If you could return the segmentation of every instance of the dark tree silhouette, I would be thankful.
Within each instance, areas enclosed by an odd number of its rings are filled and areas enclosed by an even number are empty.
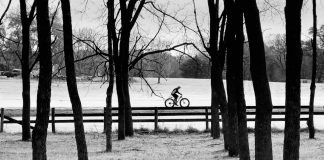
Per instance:
[[[238,129],[238,117],[237,112],[238,98],[236,93],[239,92],[237,87],[236,85],[237,79],[236,70],[235,61],[237,57],[235,55],[238,50],[237,48],[236,50],[235,39],[235,24],[236,26],[235,20],[236,22],[235,15],[235,5],[233,0],[227,0],[223,3],[225,3],[225,10],[227,10],[227,16],[226,32],[225,32],[227,40],[226,49],[227,47],[227,54],[226,58],[227,67],[226,74],[228,102],[228,130],[229,138],[228,145],[229,156],[233,157],[239,155]]]
[[[70,1],[68,0],[61,0],[62,13],[63,19],[64,44],[64,51],[66,71],[67,83],[68,90],[73,112],[74,120],[75,135],[79,160],[87,160],[88,158],[87,148],[84,130],[83,121],[82,107],[78,92],[76,80],[76,77],[74,63],[73,43],[72,36],[72,23],[71,16]]]
[[[34,18],[34,13],[36,8],[36,4],[34,0],[29,16],[27,15],[26,2],[25,0],[20,0],[20,12],[22,28],[22,55],[21,59],[22,77],[22,87],[23,85],[22,94],[23,103],[22,124],[22,139],[23,141],[27,141],[31,138],[30,129],[30,71],[31,73],[30,64],[30,47],[31,49],[30,42],[30,27],[32,22]]]
[[[248,0],[242,3],[244,10],[244,14],[250,50],[250,67],[253,85],[255,93],[256,101],[255,139],[255,159],[272,159],[272,151],[271,128],[272,103],[270,89],[267,77],[266,70],[265,54],[263,38],[262,33],[258,8],[255,0]]]
[[[236,0],[235,3],[236,7],[235,8],[235,34],[236,32],[235,49],[237,51],[233,52],[237,55],[232,55],[233,57],[231,58],[233,62],[233,70],[235,77],[236,75],[235,80],[237,99],[236,98],[237,104],[237,108],[238,128],[239,151],[239,156],[241,160],[250,160],[249,144],[248,139],[247,125],[246,110],[246,105],[244,95],[243,72],[243,64],[244,46],[244,42],[243,19],[243,10],[242,6],[243,0]]]
[[[51,42],[51,36],[49,16],[48,0],[36,0],[37,14],[37,24],[39,47],[39,56],[40,68],[38,89],[37,96],[37,107],[36,122],[35,127],[32,133],[32,137],[33,159],[36,160],[42,160],[47,159],[46,150],[46,142],[47,132],[49,117],[51,90],[52,65]]]
[[[285,115],[284,144],[284,148],[283,159],[286,160],[299,159],[300,133],[299,134],[300,124],[300,75],[302,59],[301,36],[301,11],[303,0],[287,0],[285,8],[286,28],[286,39],[287,51],[286,74],[286,111]]]
[[[316,86],[315,83],[316,79],[317,63],[317,24],[316,5],[316,0],[312,0],[313,6],[313,33],[312,48],[313,52],[312,71],[312,77],[311,81],[310,92],[309,117],[307,123],[309,131],[309,138],[313,139],[314,137],[315,139],[315,131],[313,118],[314,116],[314,104],[315,90]]]
[[[114,22],[114,0],[109,0],[107,1],[108,15],[108,22],[107,26],[108,36],[108,50],[109,66],[108,70],[109,74],[109,87],[108,85],[106,96],[107,94],[106,101],[106,118],[107,122],[106,127],[106,151],[111,153],[112,149],[112,99],[114,83],[114,73],[113,54],[113,39],[112,34],[113,36]]]
[[[222,119],[222,123],[224,138],[224,148],[227,149],[228,133],[228,126],[227,103],[225,90],[223,82],[222,73],[223,68],[224,64],[225,55],[224,44],[224,31],[226,15],[225,10],[220,18],[219,13],[219,0],[208,0],[209,22],[210,20],[209,31],[209,45],[206,45],[204,37],[198,23],[196,10],[195,1],[193,1],[194,7],[195,20],[197,31],[193,31],[199,35],[201,43],[202,43],[204,48],[208,54],[210,58],[211,66],[210,72],[211,80],[211,109],[212,107],[211,136],[214,138],[220,138],[219,117],[219,109],[221,109]],[[219,24],[222,19],[221,28],[219,30]]]

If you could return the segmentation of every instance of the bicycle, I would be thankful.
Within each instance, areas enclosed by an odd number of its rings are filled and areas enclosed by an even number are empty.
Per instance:
[[[183,96],[181,95],[178,97],[179,101],[180,107],[189,107],[190,103],[189,99],[181,97]],[[168,107],[175,107],[173,106],[177,104],[177,103],[175,99],[173,99],[175,98],[171,96],[170,98],[169,96],[169,98],[165,100],[165,106]]]

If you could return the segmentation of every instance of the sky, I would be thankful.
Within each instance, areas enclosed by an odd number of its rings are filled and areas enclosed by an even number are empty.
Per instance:
[[[97,32],[106,34],[105,27],[105,13],[104,0],[71,0],[72,18],[73,28],[76,30],[83,28],[91,28],[97,31]],[[284,34],[285,32],[284,1],[280,0],[257,0],[259,9],[261,12],[260,17],[265,41],[267,42],[273,38],[275,34]],[[185,17],[182,15],[187,15],[187,19],[193,20],[193,11],[192,0],[156,0],[157,4],[168,11],[168,13],[174,13],[179,10],[178,17]],[[309,39],[308,29],[311,27],[313,22],[312,17],[312,5],[311,0],[304,0],[304,4],[302,12],[302,39]],[[207,0],[195,0],[197,8],[198,20],[202,28],[208,25],[208,19]],[[157,29],[156,21],[152,20],[152,17],[149,18],[148,12],[143,13],[141,18],[140,16],[140,24],[147,35],[153,35]],[[318,27],[324,23],[323,17],[324,13],[324,1],[318,0],[317,3],[317,13]],[[161,36],[168,37],[171,39],[182,39],[178,37],[183,37],[183,33],[177,32],[178,31],[171,33],[166,29]],[[0,0],[0,13],[2,13],[9,0]],[[10,10],[18,11],[18,0],[13,0]],[[50,3],[53,9],[57,4],[57,0],[55,0]],[[173,29],[173,22],[170,20],[171,28]]]

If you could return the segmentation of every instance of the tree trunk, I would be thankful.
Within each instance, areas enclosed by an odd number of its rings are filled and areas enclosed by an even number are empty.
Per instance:
[[[220,35],[219,52],[219,58],[220,72],[220,80],[217,84],[219,85],[219,91],[218,89],[219,94],[218,95],[220,106],[221,113],[222,117],[222,126],[224,138],[224,146],[225,150],[228,150],[228,126],[228,112],[227,103],[226,94],[223,82],[222,72],[224,68],[225,60],[225,52],[226,50],[224,33],[225,35],[225,25],[227,14],[225,10],[224,9],[224,13],[221,25]]]
[[[236,48],[236,58],[232,61],[235,65],[235,74],[237,78],[234,79],[236,79],[237,99],[237,106],[238,124],[239,146],[239,154],[240,160],[250,160],[249,144],[248,139],[247,124],[246,111],[246,107],[244,95],[243,71],[243,66],[244,44],[244,40],[243,21],[242,0],[238,0],[235,2],[236,8],[235,22],[236,30],[235,28],[236,35],[235,46],[236,44],[235,50]]]
[[[229,129],[229,156],[231,157],[238,156],[239,152],[238,133],[238,117],[237,112],[238,98],[237,96],[238,88],[236,88],[237,78],[235,71],[236,71],[235,65],[235,59],[237,58],[235,55],[236,51],[235,47],[235,12],[234,1],[232,0],[229,0],[225,1],[225,7],[228,12],[228,18],[226,27],[226,36],[228,36],[228,41],[226,45],[227,49],[227,69],[226,76],[227,84],[228,106],[228,113],[229,123],[228,121]]]
[[[113,46],[112,42],[113,38],[112,36],[113,32],[112,29],[114,29],[113,24],[114,26],[114,0],[108,0],[107,4],[108,10],[108,22],[107,26],[108,34],[108,50],[109,66],[108,70],[109,74],[109,85],[107,89],[106,96],[107,94],[106,101],[106,115],[107,124],[105,124],[106,126],[106,152],[111,152],[112,150],[112,99],[114,83],[114,73],[113,54]]]
[[[73,49],[72,30],[71,14],[70,7],[70,1],[68,0],[61,0],[62,11],[63,19],[64,43],[64,52],[66,69],[67,85],[73,112],[74,118],[75,135],[78,153],[78,159],[81,160],[87,160],[88,158],[87,148],[84,130],[83,121],[82,107],[80,99],[78,93],[77,85],[75,76],[74,57]]]
[[[219,104],[217,91],[217,87],[219,80],[217,82],[217,78],[219,78],[219,74],[216,74],[217,69],[220,69],[218,68],[217,67],[217,60],[213,60],[215,56],[212,56],[212,62],[214,62],[216,63],[212,63],[211,70],[211,89],[212,93],[211,94],[211,110],[212,120],[211,132],[213,139],[220,138],[220,134],[219,117]]]
[[[124,102],[125,115],[125,135],[128,136],[133,136],[133,131],[132,114],[130,101],[129,90],[129,77],[128,73],[129,51],[129,46],[130,30],[128,27],[127,28],[125,23],[123,26],[126,26],[122,29],[120,47],[120,61],[122,66],[121,67],[122,84],[121,83],[122,87],[123,97],[120,98],[122,98]]]
[[[310,139],[314,139],[315,137],[315,131],[313,118],[314,114],[314,104],[315,90],[316,86],[315,83],[316,79],[317,61],[317,25],[316,6],[316,0],[313,0],[313,38],[312,45],[313,53],[312,72],[312,79],[310,89],[310,98],[309,113],[309,117],[307,123],[309,131],[309,137]]]
[[[129,89],[129,81],[128,70],[124,73],[124,79],[123,83],[124,87],[123,86],[124,91],[124,95],[125,95],[124,99],[125,103],[125,135],[128,136],[132,137],[134,134],[133,129],[132,112],[130,100]]]
[[[120,66],[119,61],[115,61],[115,65],[116,81],[116,86],[118,101],[118,140],[124,140],[125,138],[125,110],[123,86],[122,82],[123,80]]]
[[[37,28],[38,32],[39,52],[39,56],[40,68],[38,89],[37,96],[37,107],[36,122],[35,127],[32,133],[32,138],[33,160],[47,160],[46,151],[46,142],[47,132],[49,117],[51,90],[52,63],[51,46],[51,37],[49,15],[48,4],[48,0],[38,0],[37,3]]]
[[[20,0],[20,12],[21,16],[22,32],[22,65],[21,63],[22,69],[22,96],[23,102],[22,123],[22,141],[26,141],[30,140],[31,136],[30,129],[30,74],[29,65],[30,45],[30,24],[27,15],[26,4],[25,0]]]
[[[219,116],[219,104],[217,92],[217,87],[219,87],[217,82],[222,79],[221,76],[219,76],[221,72],[217,57],[218,51],[218,36],[219,28],[218,30],[219,20],[219,10],[219,0],[216,0],[216,3],[214,3],[214,0],[208,0],[208,4],[210,19],[210,37],[209,42],[210,46],[208,50],[209,56],[210,54],[212,64],[211,69],[211,114],[212,118],[211,125],[211,133],[213,138],[215,139],[220,137]]]
[[[266,70],[265,53],[262,32],[259,15],[259,11],[255,0],[248,0],[242,3],[243,7],[246,26],[249,43],[250,51],[250,67],[252,79],[256,100],[255,135],[255,158],[258,159],[273,160],[272,151],[271,128],[272,103],[270,89],[267,77]]]
[[[287,47],[286,68],[286,111],[285,115],[284,146],[284,151],[283,156],[284,160],[299,159],[300,133],[299,134],[300,124],[300,75],[302,59],[301,38],[301,11],[303,0],[287,0],[285,9],[286,25],[286,43]]]

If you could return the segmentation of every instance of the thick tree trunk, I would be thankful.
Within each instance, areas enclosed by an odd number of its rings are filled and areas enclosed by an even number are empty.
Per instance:
[[[212,123],[211,132],[213,139],[220,138],[220,134],[219,117],[219,104],[217,91],[217,87],[218,83],[217,82],[217,78],[219,78],[219,74],[216,74],[217,68],[217,64],[214,64],[219,62],[216,61],[218,60],[213,60],[215,56],[212,56],[212,62],[216,62],[212,63],[211,70],[211,105]],[[219,83],[219,80],[218,81]]]
[[[225,1],[225,7],[228,12],[228,18],[226,32],[226,36],[228,36],[228,41],[226,45],[227,49],[227,69],[226,76],[227,84],[228,106],[228,113],[229,123],[228,121],[229,128],[228,126],[229,132],[229,156],[231,157],[238,156],[239,154],[238,131],[238,117],[237,112],[238,98],[237,96],[238,88],[236,88],[237,78],[235,71],[236,70],[235,65],[235,59],[237,58],[235,55],[236,51],[235,47],[235,12],[234,1],[232,0],[227,0],[229,1]]]
[[[255,159],[273,160],[272,151],[271,128],[272,103],[270,89],[267,77],[266,70],[265,53],[262,32],[259,15],[259,11],[255,0],[248,0],[242,3],[243,7],[246,26],[249,43],[250,51],[250,67],[253,85],[255,93],[256,101],[256,109],[255,132]]]
[[[69,94],[73,112],[74,118],[75,135],[78,153],[78,159],[81,160],[87,160],[88,158],[87,148],[84,130],[83,121],[82,107],[80,99],[78,93],[77,85],[75,76],[74,57],[73,49],[72,30],[71,14],[70,7],[70,1],[68,0],[61,0],[62,11],[63,19],[64,43],[64,50],[66,70],[67,84]]]
[[[22,28],[22,65],[22,91],[23,106],[22,117],[22,141],[26,141],[30,140],[31,136],[30,129],[30,74],[29,65],[30,45],[30,24],[27,15],[26,4],[25,0],[20,0],[20,9]]]
[[[39,48],[39,56],[40,68],[38,89],[37,96],[37,107],[36,122],[35,127],[32,133],[32,138],[33,160],[47,160],[46,151],[46,142],[47,132],[49,117],[51,90],[52,63],[51,46],[51,37],[49,15],[48,4],[48,0],[38,0],[37,3],[37,24]]]
[[[107,122],[106,127],[106,152],[111,152],[112,150],[112,99],[114,83],[114,77],[113,50],[113,37],[114,21],[114,0],[108,0],[107,4],[108,10],[108,22],[107,26],[108,36],[108,50],[109,66],[108,70],[109,74],[109,85],[107,89],[106,96],[107,94],[106,101],[106,118]]]
[[[217,56],[218,52],[218,38],[219,26],[218,28],[219,20],[219,0],[216,0],[216,4],[213,0],[208,0],[208,4],[210,19],[210,37],[209,42],[210,46],[208,50],[209,56],[210,54],[212,64],[211,69],[211,113],[212,117],[211,126],[211,133],[213,138],[215,139],[220,137],[219,116],[219,104],[217,92],[217,82],[219,82],[219,78],[222,79],[219,75],[221,72],[218,62]]]
[[[132,115],[130,99],[129,92],[129,77],[128,73],[129,51],[129,46],[130,30],[127,26],[126,28],[126,24],[122,25],[125,26],[122,30],[120,46],[120,61],[122,66],[121,67],[121,75],[123,80],[122,81],[122,88],[123,96],[122,98],[124,102],[125,115],[125,135],[128,136],[133,136],[133,128]]]
[[[316,6],[316,0],[313,0],[313,38],[312,45],[313,53],[312,72],[312,79],[310,89],[310,100],[309,117],[307,123],[309,131],[309,138],[314,139],[315,137],[314,119],[313,121],[314,114],[314,104],[315,90],[316,86],[315,83],[316,79],[317,61],[317,25]]]
[[[236,21],[235,19],[236,25],[236,43],[235,41],[236,47],[236,56],[234,64],[236,64],[235,67],[236,73],[235,73],[237,77],[236,80],[237,90],[236,95],[237,93],[237,102],[238,124],[239,146],[239,156],[241,160],[250,160],[249,144],[248,139],[247,124],[246,111],[246,107],[244,95],[243,71],[243,66],[244,44],[244,38],[243,23],[243,19],[242,0],[238,0],[234,3],[236,3]]]
[[[134,135],[133,129],[132,112],[130,100],[129,89],[129,81],[128,70],[124,73],[124,79],[123,83],[124,87],[123,86],[124,91],[125,111],[125,135],[130,137]]]
[[[118,140],[124,140],[125,138],[125,107],[123,85],[122,81],[123,81],[120,65],[118,61],[116,62],[115,60],[115,64],[116,82],[116,86],[118,101]]]
[[[284,160],[295,160],[299,159],[300,133],[299,134],[300,124],[300,75],[302,59],[301,38],[301,11],[303,0],[287,0],[285,9],[286,25],[286,43],[287,47],[286,68],[286,111],[285,115],[284,146],[284,151],[283,156]]]

